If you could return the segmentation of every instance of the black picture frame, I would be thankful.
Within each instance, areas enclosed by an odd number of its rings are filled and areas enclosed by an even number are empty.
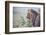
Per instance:
[[[14,1],[5,1],[5,34],[11,34],[22,33],[27,33],[38,32],[44,32],[45,30],[45,3],[41,3],[31,2],[26,2]],[[44,21],[42,22],[44,23],[43,26],[44,26],[43,29],[44,30],[34,31],[28,31],[16,32],[9,32],[9,3],[17,3],[28,4],[37,4],[35,5],[39,4],[37,5],[43,5],[43,9],[44,7],[43,12],[44,16],[43,17]]]

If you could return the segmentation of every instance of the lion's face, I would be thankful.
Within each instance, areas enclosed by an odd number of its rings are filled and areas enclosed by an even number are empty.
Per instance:
[[[28,10],[27,17],[28,19],[32,20],[33,15],[31,11],[32,10]]]

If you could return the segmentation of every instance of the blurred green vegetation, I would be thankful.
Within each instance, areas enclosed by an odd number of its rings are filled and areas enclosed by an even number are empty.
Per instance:
[[[32,22],[29,20],[27,20],[27,23],[24,18],[24,17],[21,16],[22,24],[22,26],[27,27],[32,27]]]
[[[20,16],[20,20],[18,17],[15,24],[14,25],[15,28],[19,28],[28,27],[32,27],[32,22],[26,18],[25,18],[22,16]]]

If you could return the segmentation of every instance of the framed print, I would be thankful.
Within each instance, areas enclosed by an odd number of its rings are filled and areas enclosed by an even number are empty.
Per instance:
[[[36,32],[44,32],[45,30],[45,4],[43,3],[30,2],[26,2],[14,1],[5,1],[5,33],[8,34],[23,33]]]

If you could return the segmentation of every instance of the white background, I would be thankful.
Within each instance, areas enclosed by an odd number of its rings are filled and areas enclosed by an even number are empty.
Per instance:
[[[22,32],[21,34],[5,34],[5,0],[0,0],[0,35],[46,35],[46,29],[45,32],[37,32],[37,33],[25,33],[23,34]],[[25,1],[28,1],[28,2],[40,2],[43,3],[44,1],[45,5],[46,5],[46,0],[25,0]],[[21,1],[24,1],[24,0],[21,0]],[[46,18],[46,16],[45,17]],[[45,22],[46,23],[46,21]],[[45,25],[46,26],[46,24]],[[18,0],[17,0],[18,1]],[[20,0],[19,1],[20,1]],[[46,9],[46,8],[45,9]],[[45,12],[46,13],[46,12]],[[45,15],[46,15],[46,14]],[[45,20],[46,20],[46,19]]]

